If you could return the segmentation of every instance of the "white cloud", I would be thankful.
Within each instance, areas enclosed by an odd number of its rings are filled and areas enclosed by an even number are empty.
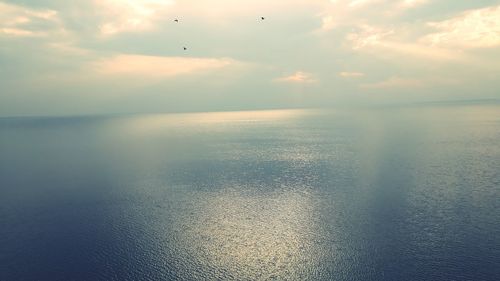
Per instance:
[[[334,29],[337,25],[337,23],[334,18],[333,16],[329,15],[322,18],[322,25],[320,31],[326,31]]]
[[[145,56],[141,55],[127,55],[123,54],[108,58],[102,59],[92,62],[90,66],[91,71],[99,75],[129,76],[147,78],[164,78],[216,70],[235,65],[237,61],[227,58],[200,58],[178,57]]]
[[[453,18],[444,21],[429,23],[430,26],[441,31],[431,34],[423,38],[422,42],[431,44],[435,46],[471,48],[495,47],[500,46],[500,5],[481,9],[473,10],[465,12]]]
[[[441,85],[445,85],[449,86],[453,85],[457,85],[460,83],[456,79],[452,79],[443,77],[424,77],[414,78],[393,76],[389,78],[378,82],[360,85],[361,88],[368,89],[398,89],[405,90],[422,88],[427,87],[431,87]]]
[[[7,35],[7,36],[24,37],[31,37],[42,36],[45,34],[38,32],[34,32],[29,30],[16,28],[0,28],[0,34]]]
[[[420,58],[444,61],[461,61],[469,64],[484,65],[478,58],[467,52],[467,49],[495,47],[500,46],[500,5],[486,8],[467,11],[457,16],[443,21],[424,24],[420,23],[405,24],[400,26],[390,25],[373,25],[366,23],[357,25],[346,37],[348,46],[356,51],[369,53],[379,57],[392,58],[406,56],[410,59]],[[439,31],[422,36],[422,31],[426,30],[429,26]],[[405,5],[416,5],[426,3],[425,1],[404,1]]]
[[[293,74],[275,79],[276,82],[280,82],[299,83],[314,83],[319,81],[314,77],[314,75],[313,74],[301,71],[298,71]]]
[[[357,78],[362,77],[366,74],[359,72],[340,72],[338,75],[345,78]]]
[[[429,0],[330,0],[330,4],[325,6],[324,5],[324,10],[320,15],[322,18],[322,27],[315,32],[328,31],[338,27],[356,27],[362,25],[368,25],[372,22],[386,22],[399,17],[406,11],[423,5],[429,2]]]
[[[399,88],[419,88],[424,86],[424,82],[422,80],[410,78],[391,77],[387,79],[379,82],[361,85],[361,88],[374,89],[378,89]]]
[[[19,37],[41,37],[50,35],[51,33],[64,31],[60,20],[56,11],[47,9],[32,9],[17,5],[0,2],[0,36]],[[44,26],[43,30],[38,26]]]
[[[411,8],[428,3],[430,1],[428,0],[402,0],[404,1],[400,2],[400,7],[407,8]]]
[[[258,20],[262,16],[266,16],[270,20],[273,15],[301,12],[310,9],[315,9],[323,4],[324,0],[277,0],[273,1],[265,0],[182,0],[177,1],[171,0],[93,0],[94,5],[96,10],[100,11],[102,22],[100,25],[100,30],[101,34],[107,36],[125,32],[142,32],[152,30],[158,27],[160,22],[165,20],[170,21],[177,17],[181,20],[185,19],[191,23],[198,23],[216,25],[235,25],[235,19],[239,21],[243,19],[254,20]]]
[[[358,27],[356,31],[351,33],[347,35],[347,39],[352,43],[352,49],[360,49],[364,47],[369,46],[379,45],[383,42],[385,42],[387,37],[395,33],[394,29],[386,29],[365,24]]]
[[[421,42],[416,38],[406,38],[410,32],[404,27],[396,29],[372,26],[366,24],[361,26],[355,31],[346,36],[347,42],[353,50],[370,53],[380,57],[399,57],[402,55],[408,55],[412,58],[421,58],[437,60],[466,60],[469,58],[460,50],[446,48],[435,46]]]
[[[359,8],[373,4],[378,2],[382,2],[384,0],[350,0],[349,3],[349,7],[354,8]]]
[[[103,18],[103,22],[100,27],[101,35],[112,35],[123,32],[138,32],[153,29],[155,26],[155,21],[160,20],[174,3],[172,0],[93,0],[96,7],[100,12]]]

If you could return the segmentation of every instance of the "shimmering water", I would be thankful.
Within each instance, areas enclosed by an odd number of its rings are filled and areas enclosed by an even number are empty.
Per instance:
[[[457,107],[425,107],[335,111],[330,112],[294,110],[110,117],[46,118],[0,118],[0,280],[270,280],[500,280],[500,106],[461,106]]]

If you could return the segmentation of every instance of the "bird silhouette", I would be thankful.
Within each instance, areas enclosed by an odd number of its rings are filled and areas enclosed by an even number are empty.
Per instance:
[[[261,17],[261,20],[265,20],[265,17]]]
[[[187,50],[187,48],[185,47],[182,48],[185,50]]]
[[[179,21],[180,20],[176,19],[173,21],[178,23]]]

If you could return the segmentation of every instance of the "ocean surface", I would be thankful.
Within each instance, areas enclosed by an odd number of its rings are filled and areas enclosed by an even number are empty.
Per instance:
[[[0,281],[139,280],[455,280],[500,280],[500,106],[462,105],[320,111],[316,110],[290,110],[94,117],[0,118]]]

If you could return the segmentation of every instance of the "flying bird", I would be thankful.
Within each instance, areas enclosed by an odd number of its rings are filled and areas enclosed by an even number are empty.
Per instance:
[[[176,19],[173,21],[178,23],[179,21],[180,20]]]
[[[261,20],[265,20],[265,17],[261,17]]]
[[[182,48],[185,50],[187,50],[187,48],[185,47]]]

